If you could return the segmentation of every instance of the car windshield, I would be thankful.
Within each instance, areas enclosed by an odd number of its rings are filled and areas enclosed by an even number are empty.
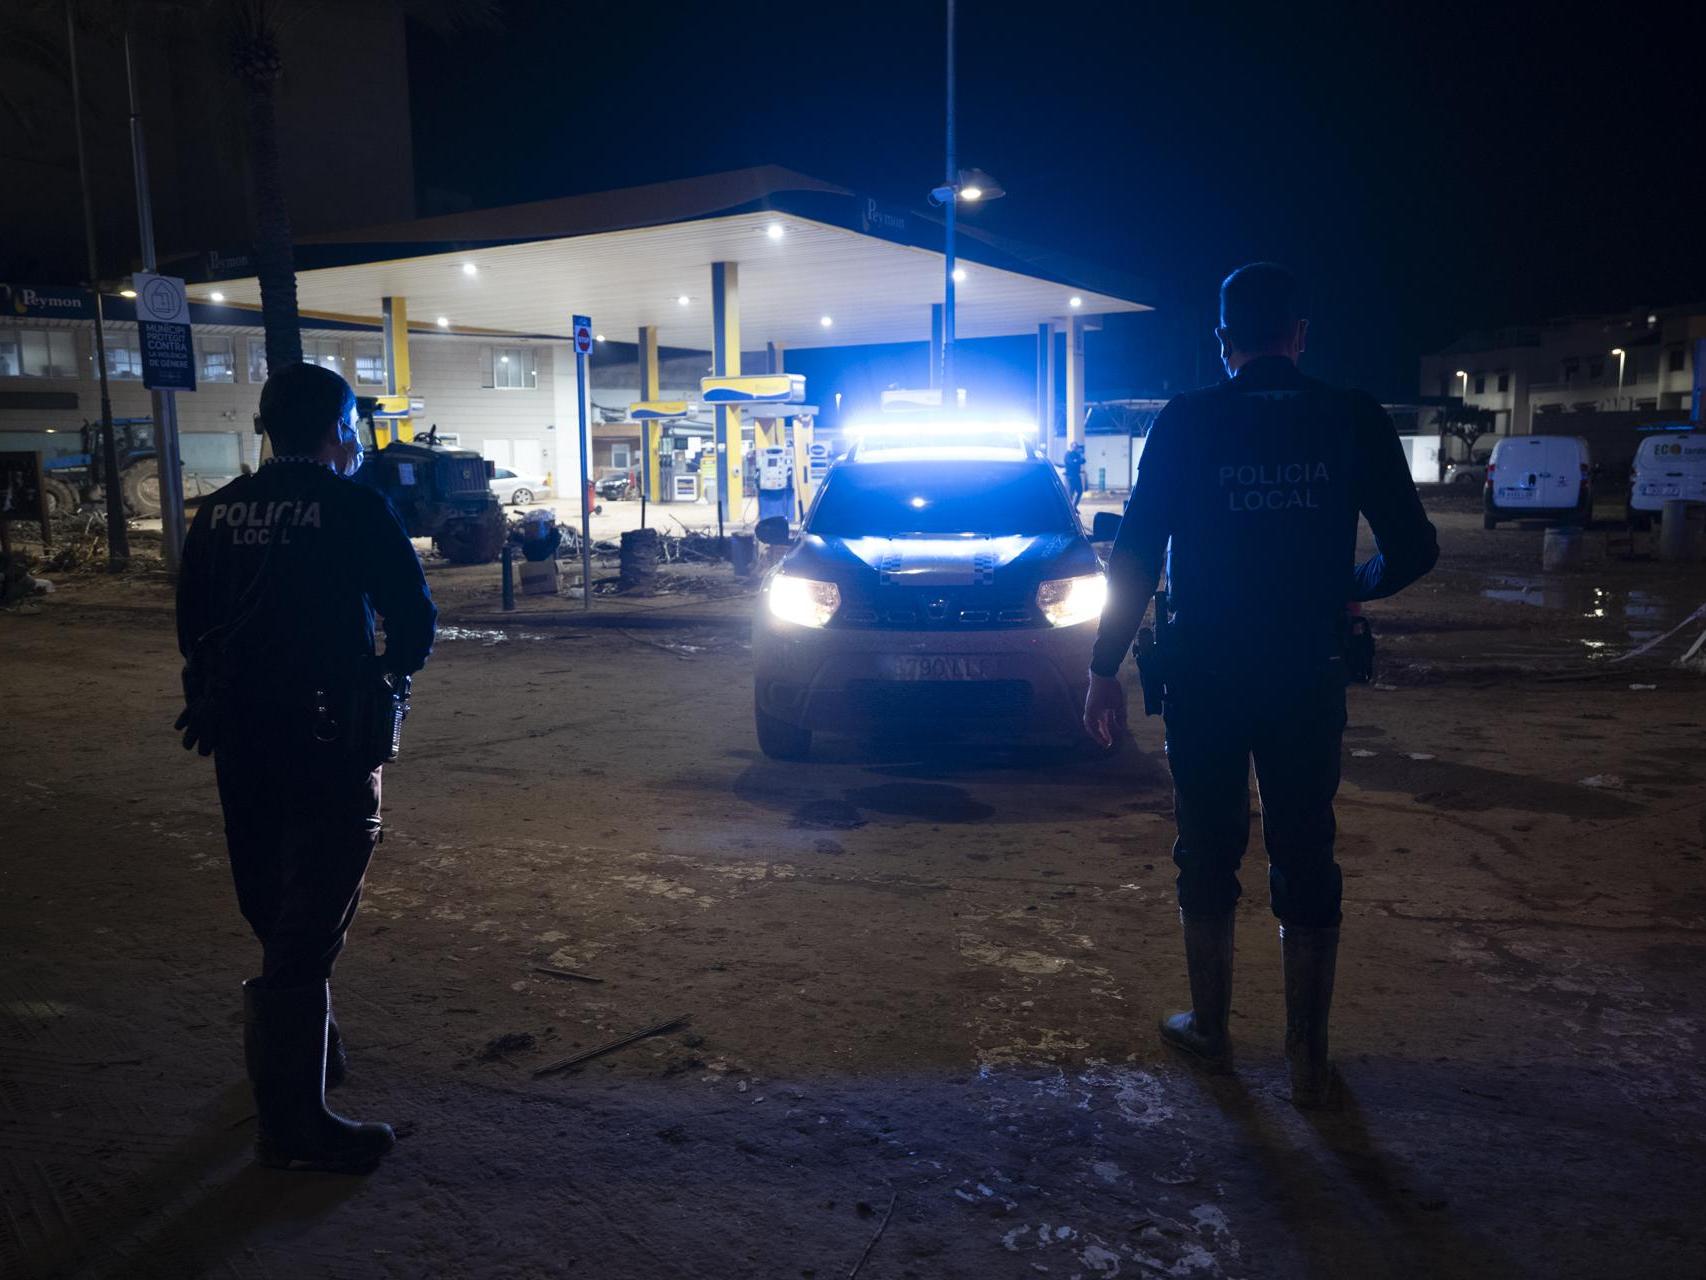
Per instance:
[[[837,537],[973,534],[991,537],[1069,532],[1075,528],[1073,518],[1049,467],[1035,462],[987,462],[964,460],[896,461],[890,462],[847,463],[832,469],[807,531],[820,536]]]

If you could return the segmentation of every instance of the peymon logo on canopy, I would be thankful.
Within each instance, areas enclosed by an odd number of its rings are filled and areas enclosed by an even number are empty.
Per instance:
[[[93,315],[88,291],[76,288],[17,285],[0,285],[0,312],[21,316],[43,317],[84,318]]]

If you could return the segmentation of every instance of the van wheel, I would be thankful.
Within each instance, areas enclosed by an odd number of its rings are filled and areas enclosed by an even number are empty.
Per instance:
[[[1495,530],[1499,522],[1498,518],[1489,512],[1484,512],[1483,517],[1483,526],[1484,530]]]
[[[770,715],[757,706],[756,697],[754,710],[756,734],[762,753],[772,759],[787,761],[801,761],[809,756],[813,732],[788,723]]]

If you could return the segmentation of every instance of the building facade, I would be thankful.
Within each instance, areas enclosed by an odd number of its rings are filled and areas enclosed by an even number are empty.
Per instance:
[[[1424,400],[1459,399],[1469,406],[1492,411],[1498,434],[1545,433],[1548,415],[1612,412],[1691,415],[1701,368],[1701,348],[1706,342],[1706,304],[1561,319],[1542,324],[1469,334],[1421,361],[1419,391]]]

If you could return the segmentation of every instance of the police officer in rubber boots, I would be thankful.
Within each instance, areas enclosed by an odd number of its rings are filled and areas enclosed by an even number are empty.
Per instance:
[[[354,1172],[369,1170],[395,1143],[388,1124],[354,1122],[327,1109],[324,1088],[341,1082],[347,1063],[330,1004],[329,979],[357,908],[367,867],[380,835],[380,772],[369,735],[357,734],[365,698],[420,669],[432,648],[436,614],[417,554],[384,495],[351,479],[361,462],[355,397],[341,376],[319,365],[299,364],[276,370],[262,389],[259,417],[275,456],[204,500],[187,536],[178,591],[177,623],[185,670],[184,746],[213,755],[238,903],[262,946],[261,975],[244,983],[246,1061],[258,1117],[257,1159],[268,1166]],[[385,651],[375,658],[374,611],[384,618]]]
[[[1110,596],[1095,646],[1084,720],[1090,735],[1107,745],[1126,721],[1125,698],[1116,674],[1154,596],[1156,644],[1143,661],[1146,686],[1159,674],[1167,753],[1175,788],[1177,881],[1191,998],[1191,1009],[1163,1020],[1163,1040],[1224,1070],[1230,1063],[1229,1016],[1240,865],[1249,835],[1248,773],[1255,762],[1272,907],[1281,924],[1286,1010],[1286,1050],[1294,1102],[1305,1107],[1330,1104],[1337,1080],[1328,1060],[1328,1023],[1341,921],[1341,873],[1334,856],[1334,809],[1346,712],[1348,606],[1394,594],[1427,573],[1437,561],[1437,536],[1420,503],[1392,422],[1374,398],[1313,380],[1298,369],[1307,330],[1295,277],[1278,265],[1257,262],[1233,273],[1221,284],[1219,337],[1228,382],[1175,397],[1158,417],[1146,441],[1139,472],[1108,564]],[[1373,531],[1378,553],[1359,565],[1355,558],[1359,513]],[[1155,595],[1165,569],[1168,593]]]

